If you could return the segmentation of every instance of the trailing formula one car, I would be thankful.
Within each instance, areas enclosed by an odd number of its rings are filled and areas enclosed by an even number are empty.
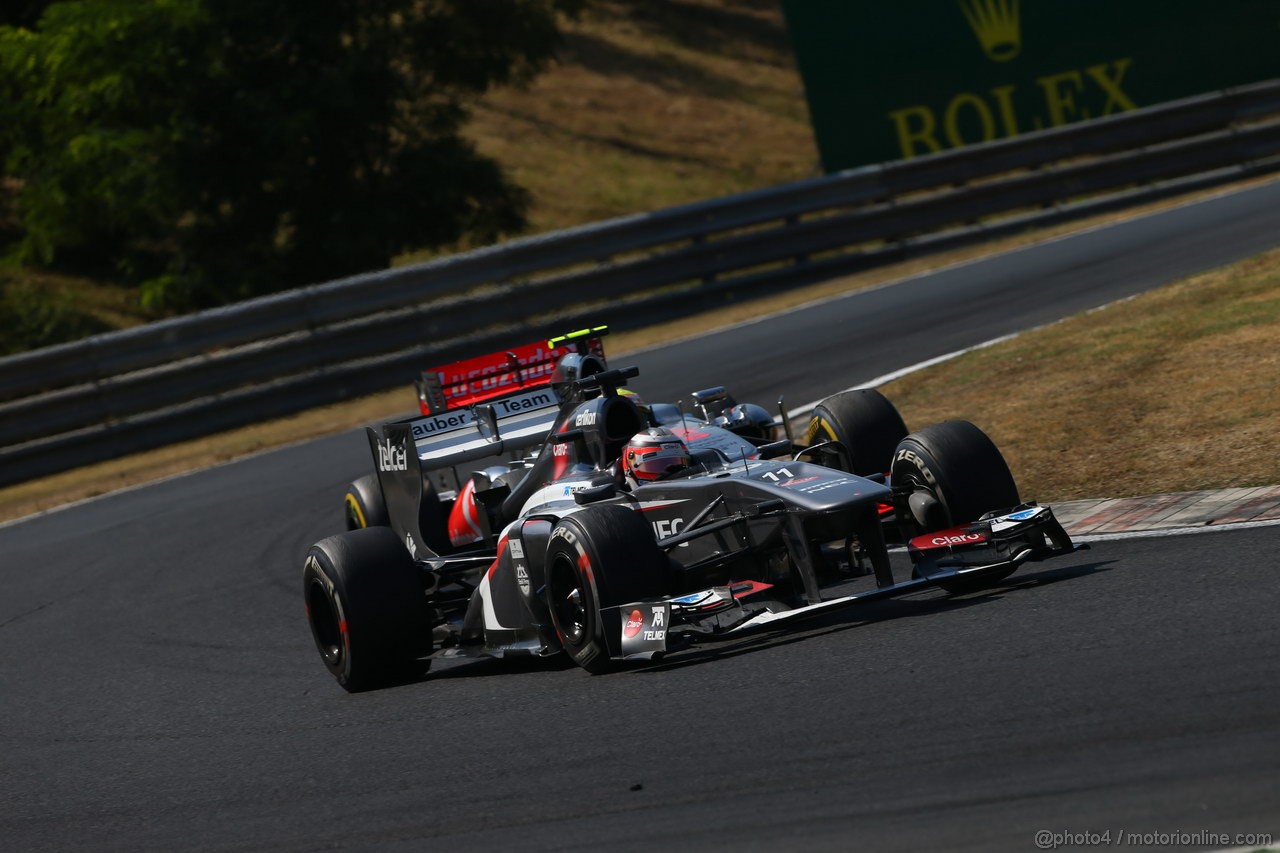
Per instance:
[[[448,367],[427,414],[366,431],[377,475],[353,485],[346,498],[350,530],[313,545],[303,567],[309,625],[325,665],[352,692],[391,683],[425,670],[431,658],[567,654],[591,673],[685,649],[703,638],[729,636],[841,607],[936,586],[956,594],[991,584],[1026,562],[1072,551],[1075,547],[1049,508],[1021,502],[1006,463],[988,437],[967,421],[947,421],[908,435],[895,408],[874,390],[838,393],[815,408],[802,445],[761,408],[737,404],[721,387],[694,394],[697,415],[669,405],[644,405],[624,387],[638,369],[607,370],[597,334],[548,342],[553,364],[504,352]],[[532,454],[473,472],[453,491],[439,489],[430,474],[481,460],[533,450]],[[886,539],[905,542],[912,577],[896,579]]]

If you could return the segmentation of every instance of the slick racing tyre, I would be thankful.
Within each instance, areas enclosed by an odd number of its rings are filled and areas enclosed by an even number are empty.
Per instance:
[[[344,514],[347,531],[372,527],[391,527],[391,521],[377,476],[371,474],[359,478],[350,484],[344,498]],[[448,533],[446,511],[430,479],[424,475],[422,496],[419,505],[419,528],[425,539],[425,543],[438,554],[448,553],[451,549]]]
[[[372,527],[389,527],[390,521],[380,486],[376,475],[371,474],[360,477],[350,484],[344,498],[346,529],[351,530]]]
[[[347,691],[357,692],[397,682],[425,671],[430,662],[416,660],[430,653],[432,644],[428,606],[417,569],[405,547],[388,527],[376,527],[346,532],[320,541],[311,548],[305,561],[303,580],[308,619],[318,649],[327,668]]]
[[[823,400],[813,411],[806,433],[806,443],[810,445],[827,440],[838,441],[848,450],[851,464],[849,472],[858,475],[882,474],[889,471],[895,448],[908,434],[903,420],[893,404],[879,392],[871,389],[856,389],[839,393]]]
[[[664,595],[668,560],[656,543],[653,531],[638,513],[621,506],[588,506],[559,521],[551,534],[546,557],[547,597],[554,628],[563,647],[578,664],[594,675],[613,669],[600,609]]]
[[[952,420],[929,426],[908,436],[899,443],[893,457],[890,479],[892,487],[910,487],[910,512],[904,521],[915,530],[908,535],[917,535],[973,522],[987,512],[1011,508],[1020,504],[1017,486],[1000,451],[983,431],[968,421]],[[948,592],[960,593],[993,583],[1012,573],[1012,569],[1002,575],[986,577],[982,580],[939,584]]]

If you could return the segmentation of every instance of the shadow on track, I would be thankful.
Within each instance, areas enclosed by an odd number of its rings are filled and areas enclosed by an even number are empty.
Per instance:
[[[720,642],[715,648],[694,646],[690,649],[673,652],[677,657],[652,664],[638,666],[630,671],[645,673],[658,673],[717,660],[731,658],[780,647],[838,633],[884,621],[916,617],[939,616],[955,611],[996,601],[1010,594],[1016,594],[1046,585],[1080,578],[1109,571],[1112,560],[1051,569],[1012,578],[988,589],[951,597],[935,596],[884,600],[818,615],[805,620],[804,628],[763,632],[739,641]],[[858,607],[856,617],[850,618],[854,607]]]
[[[765,631],[736,640],[708,640],[707,644],[671,652],[673,658],[651,663],[640,662],[620,668],[609,675],[633,673],[654,674],[777,648],[890,620],[937,616],[998,601],[1008,595],[1015,595],[1047,585],[1081,578],[1111,570],[1111,561],[1061,567],[1012,577],[991,588],[957,596],[941,596],[932,591],[914,597],[870,602],[843,610],[821,613],[803,621],[803,627]],[[410,675],[371,692],[430,681],[506,677],[518,674],[564,671],[577,668],[567,655],[556,654],[544,657],[454,659],[425,673]]]

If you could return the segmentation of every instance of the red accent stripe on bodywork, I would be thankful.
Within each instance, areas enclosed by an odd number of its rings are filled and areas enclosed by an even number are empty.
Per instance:
[[[500,539],[497,546],[495,559],[486,573],[487,577],[491,580],[497,568],[508,539],[508,535],[503,535]]]
[[[758,581],[749,580],[747,581],[734,582],[730,584],[730,592],[735,599],[741,598],[767,590],[772,588],[774,585]]]
[[[989,539],[985,533],[971,531],[965,527],[958,527],[926,534],[912,538],[907,545],[910,550],[919,551],[932,550],[985,543]]]

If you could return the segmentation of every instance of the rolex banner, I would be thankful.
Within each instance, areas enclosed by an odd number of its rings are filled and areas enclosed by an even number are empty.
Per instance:
[[[869,0],[784,0],[784,9],[805,86],[823,166],[829,172],[866,164],[901,159],[1116,113],[1200,93],[1280,77],[1280,0]]]

